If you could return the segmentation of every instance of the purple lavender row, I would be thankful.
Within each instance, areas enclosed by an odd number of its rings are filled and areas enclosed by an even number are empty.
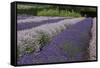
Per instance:
[[[18,63],[19,65],[24,64],[33,64],[48,63],[62,62],[79,61],[84,61],[88,60],[88,55],[87,51],[89,46],[90,34],[91,27],[92,23],[92,19],[90,18],[89,18],[85,19],[85,20],[75,24],[76,25],[74,25],[69,29],[67,29],[60,33],[52,39],[52,41],[47,44],[43,47],[39,53],[35,54],[34,53],[28,54],[25,55],[18,60]]]
[[[34,18],[34,16],[30,15],[22,14],[18,14],[17,16],[17,20],[21,20],[29,18],[29,17]]]
[[[63,18],[59,19],[55,19],[43,20],[39,22],[31,22],[21,23],[17,23],[17,30],[21,30],[30,29],[34,27],[36,27],[44,24],[53,23],[60,21],[65,19],[66,18],[61,19]]]
[[[34,27],[36,27],[44,24],[53,23],[66,19],[72,19],[72,17],[52,17],[48,16],[50,17],[42,16],[29,16],[31,17],[26,17],[28,18],[24,19],[17,20],[17,30],[21,30],[30,29]],[[23,16],[23,18],[24,18],[24,17]]]
[[[17,20],[23,20],[29,18],[33,18],[33,19],[37,17],[42,17],[46,19],[49,18],[52,19],[53,18],[57,19],[58,18],[65,18],[69,19],[74,17],[64,17],[52,16],[36,16],[24,14],[18,14],[17,16]],[[48,18],[46,18],[46,17],[47,17]]]

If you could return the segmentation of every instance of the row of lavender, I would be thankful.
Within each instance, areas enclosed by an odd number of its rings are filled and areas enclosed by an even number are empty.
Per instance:
[[[96,18],[93,19],[93,24],[91,30],[91,32],[92,36],[89,44],[90,44],[89,48],[90,60],[96,60],[96,56],[97,58],[96,53],[96,49],[97,51],[96,44],[97,44],[96,41],[96,26],[97,28],[96,23]]]
[[[52,38],[63,31],[64,30],[69,28],[70,26],[75,24],[84,19],[85,18],[77,18],[73,19],[65,19],[58,22],[52,23],[53,22],[45,24],[35,27],[34,27],[30,29],[17,31],[17,39],[18,37],[17,43],[18,49],[17,47],[18,51],[17,49],[18,53],[17,51],[18,57],[19,57],[27,53],[31,53],[32,52],[36,53],[39,52],[44,45],[45,44],[51,41]]]
[[[36,16],[23,14],[20,15],[19,13],[17,16],[17,20],[23,20],[28,18],[32,18],[33,19],[34,18],[38,21],[42,20],[53,19],[64,18],[68,19],[69,18],[75,18],[73,17],[64,17],[52,16],[47,16],[49,17],[45,16]],[[19,23],[21,23],[20,21]],[[41,18],[40,19],[40,17],[41,17]],[[37,18],[38,18],[38,19],[37,20]]]
[[[66,27],[63,31],[56,33],[58,34],[53,37],[48,33],[48,32],[48,31],[42,30],[40,31],[45,31],[46,34],[47,32],[48,34],[47,35],[52,37],[50,41],[46,44],[45,45],[42,49],[42,50],[35,54],[34,52],[30,54],[26,54],[18,60],[18,64],[33,64],[48,63],[63,62],[81,61],[87,61],[89,56],[88,51],[87,51],[89,46],[89,42],[91,37],[90,34],[92,23],[92,19],[90,18],[84,19],[84,20],[80,18],[76,18],[78,19],[72,19],[68,21],[68,20],[63,21],[62,24],[64,23],[72,25],[72,24],[74,25],[70,27],[72,28],[67,28],[67,25]],[[56,26],[51,28],[52,29],[53,29],[57,32],[55,28],[56,27],[58,26],[58,23],[56,23]],[[49,29],[49,33],[50,32],[53,32],[51,31]],[[32,36],[31,34],[30,36]],[[60,27],[59,28],[60,30]]]
[[[58,22],[65,19],[71,19],[73,17],[54,17],[48,16],[50,17],[42,16],[29,16],[25,15],[21,16],[19,15],[17,18],[17,28],[18,26],[17,30],[22,30],[31,29],[31,28],[39,26],[45,24],[53,23]],[[26,27],[26,25],[27,25],[27,26]]]

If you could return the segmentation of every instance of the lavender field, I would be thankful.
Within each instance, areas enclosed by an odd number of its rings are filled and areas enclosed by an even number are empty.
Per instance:
[[[69,17],[45,16],[38,16],[22,15],[18,15],[17,18],[17,62],[19,65],[26,64],[32,64],[49,63],[64,62],[81,61],[85,61],[90,60],[90,54],[94,52],[91,52],[92,48],[92,46],[91,42],[90,42],[92,36],[95,35],[96,31],[94,34],[93,29],[94,29],[97,27],[93,26],[93,22],[95,26],[95,19],[82,17],[76,17],[78,18],[73,17]],[[95,44],[94,42],[94,46],[95,48]],[[95,39],[92,38],[94,41]],[[91,44],[91,48],[90,46]],[[90,47],[90,51],[89,49]],[[93,58],[92,60],[94,60]]]

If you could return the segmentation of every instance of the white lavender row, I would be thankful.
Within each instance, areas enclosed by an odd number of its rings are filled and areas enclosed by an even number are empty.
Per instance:
[[[43,46],[48,42],[52,39],[51,38],[55,36],[64,30],[68,27],[69,29],[69,26],[73,25],[79,22],[85,18],[76,18],[74,19],[66,19],[62,21],[60,21],[56,23],[45,24],[37,27],[35,27],[31,29],[19,31],[17,33],[18,37],[17,35],[18,39],[17,41],[18,47],[18,56],[21,56],[26,53],[35,52],[33,53],[39,52],[42,47]]]
[[[29,17],[28,17],[24,19],[20,19],[16,22],[19,23],[23,23],[36,22],[40,22],[44,20],[57,19],[61,19],[62,18],[62,19],[67,17],[52,17],[39,16],[31,16]]]
[[[92,38],[91,37],[89,48],[90,60],[96,60],[96,17],[95,19],[94,17],[92,26],[91,30]]]

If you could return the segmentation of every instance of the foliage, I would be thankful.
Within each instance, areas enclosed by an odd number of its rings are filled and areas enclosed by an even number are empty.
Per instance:
[[[45,5],[31,4],[26,4],[28,5],[24,4],[18,4],[17,7],[17,12],[22,14],[22,13],[35,15],[44,16],[67,16],[80,17],[81,16],[81,12],[95,12],[96,14],[96,8],[90,7],[78,7],[74,6],[76,7],[72,6],[61,6],[49,5]]]

